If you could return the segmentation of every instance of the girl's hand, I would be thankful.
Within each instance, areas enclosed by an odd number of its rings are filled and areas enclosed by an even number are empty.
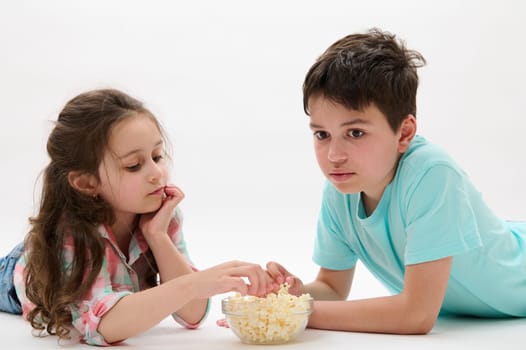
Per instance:
[[[298,296],[302,294],[303,286],[303,282],[297,277],[293,275],[287,270],[283,266],[276,262],[268,262],[266,266],[268,274],[273,281],[273,291],[277,292],[281,284],[286,283],[289,285],[288,293]]]
[[[264,269],[260,266],[256,264],[239,261],[230,261],[213,267],[190,274],[192,288],[196,294],[195,298],[208,298],[214,295],[230,292],[238,292],[242,295],[252,295],[260,297],[264,297],[273,290],[273,281]]]
[[[173,216],[173,213],[177,205],[181,202],[184,197],[184,194],[181,189],[174,185],[167,185],[164,189],[165,195],[160,207],[157,211],[151,213],[141,214],[139,222],[139,226],[145,238],[148,240],[159,235],[166,234],[168,230],[168,226]]]

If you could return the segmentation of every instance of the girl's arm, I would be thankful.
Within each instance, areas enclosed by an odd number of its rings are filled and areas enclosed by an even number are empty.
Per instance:
[[[167,186],[165,189],[166,197],[158,211],[141,215],[139,224],[143,234],[154,256],[159,269],[162,284],[144,291],[128,295],[119,300],[102,318],[97,329],[108,344],[120,341],[143,332],[154,326],[168,316],[175,312],[187,322],[191,324],[196,323],[203,317],[206,307],[207,299],[213,295],[236,290],[242,294],[261,295],[272,288],[272,282],[269,276],[259,265],[236,261],[223,264],[198,272],[194,272],[186,260],[176,247],[168,234],[169,225],[175,208],[185,195],[175,186]],[[245,284],[242,277],[248,278],[249,284]]]
[[[177,248],[168,233],[169,227],[176,207],[184,197],[184,193],[176,186],[170,185],[165,187],[165,191],[166,197],[158,211],[151,213],[142,215],[139,224],[150,249],[153,254],[159,270],[160,279],[162,284],[173,279],[193,272],[191,267],[183,255]],[[187,301],[182,308],[177,309],[177,315],[183,319],[187,324],[195,325],[204,317],[208,301],[207,299]]]
[[[163,284],[178,277],[194,272],[183,255],[178,250],[168,235],[163,235],[149,241],[149,245],[154,255],[159,271],[161,282]],[[208,299],[201,299],[191,300],[182,307],[177,310],[177,315],[183,319],[187,323],[191,325],[197,324],[203,318],[206,311]]]
[[[452,262],[452,256],[434,261],[406,266],[404,285],[402,292],[397,295],[367,299],[343,301],[315,301],[313,310],[308,326],[312,328],[361,332],[406,334],[425,334],[431,331],[438,316],[446,290]],[[318,284],[333,285],[338,284],[337,278],[338,274],[322,274],[321,279],[318,275],[317,281],[307,286],[314,293],[319,290]],[[318,295],[323,297],[323,293]]]
[[[193,300],[204,300],[214,295],[234,291],[244,294],[256,294],[259,289],[271,284],[265,271],[259,265],[236,261],[232,261],[202,271],[190,273],[172,279],[158,286],[123,297],[108,311],[102,317],[97,329],[107,343],[115,343],[139,334],[149,329],[174,312],[179,310]],[[242,277],[248,278],[249,284],[245,284]]]

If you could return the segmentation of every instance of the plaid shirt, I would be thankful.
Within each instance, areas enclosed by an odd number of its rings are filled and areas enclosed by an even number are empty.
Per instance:
[[[79,303],[70,306],[73,327],[80,332],[81,341],[92,345],[107,346],[113,344],[108,344],[97,330],[101,318],[123,297],[150,287],[146,282],[144,278],[150,266],[145,256],[149,249],[148,245],[141,231],[137,228],[130,241],[128,261],[118,246],[109,226],[100,224],[98,228],[99,234],[103,237],[105,245],[105,254],[101,270],[87,294]],[[23,254],[15,267],[14,280],[17,294],[21,302],[24,319],[34,306],[25,296],[24,269],[26,262]],[[180,212],[176,210],[176,215],[169,226],[168,233],[177,248],[191,264],[180,225],[181,221]],[[64,267],[71,266],[74,249],[70,238],[64,246]],[[202,323],[205,317],[197,324],[188,324],[173,312],[172,317],[180,324],[188,328],[196,328]]]

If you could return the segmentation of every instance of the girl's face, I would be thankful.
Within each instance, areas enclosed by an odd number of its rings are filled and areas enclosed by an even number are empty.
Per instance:
[[[321,96],[310,98],[309,109],[311,122],[310,126],[314,136],[314,147],[318,163],[323,173],[334,186],[342,193],[356,193],[361,192],[365,201],[369,201],[370,206],[373,210],[380,199],[385,188],[394,177],[400,155],[407,149],[408,143],[402,131],[394,132],[390,127],[385,117],[373,103],[362,111],[351,110],[340,104],[335,103]],[[399,130],[408,130],[405,125]],[[409,118],[414,122],[414,116]]]
[[[108,147],[99,168],[100,182],[97,193],[107,202],[111,205],[118,219],[155,211],[161,206],[168,175],[163,139],[157,125],[147,116],[140,114],[125,119],[114,126],[110,133]]]

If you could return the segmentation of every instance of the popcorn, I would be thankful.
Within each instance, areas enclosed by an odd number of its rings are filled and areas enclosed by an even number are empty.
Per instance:
[[[242,296],[238,293],[225,299],[223,305],[223,311],[227,316],[227,321],[234,332],[238,335],[242,342],[252,344],[278,344],[288,342],[298,333],[305,328],[311,311],[311,303],[312,299],[309,294],[304,294],[298,297],[288,293],[288,284],[282,284],[277,294],[271,293],[263,298],[252,296]]]

